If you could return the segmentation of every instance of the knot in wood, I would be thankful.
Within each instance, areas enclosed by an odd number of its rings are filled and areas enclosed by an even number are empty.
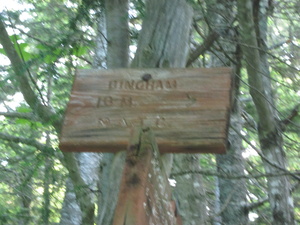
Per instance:
[[[140,180],[139,176],[135,173],[131,175],[127,181],[128,182],[126,182],[128,186],[135,186],[139,184],[141,180]]]
[[[142,80],[147,82],[148,81],[152,79],[152,75],[148,73],[146,73],[142,75]]]

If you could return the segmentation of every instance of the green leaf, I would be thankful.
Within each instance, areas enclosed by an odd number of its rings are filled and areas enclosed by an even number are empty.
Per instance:
[[[78,57],[83,55],[87,53],[88,49],[88,47],[84,46],[81,46],[74,48],[72,52],[72,54]]]
[[[15,42],[22,39],[21,38],[19,35],[12,34],[14,35],[10,35],[10,38],[13,43],[17,43]]]
[[[16,111],[20,113],[27,113],[32,112],[32,109],[28,107],[24,106],[20,106],[16,108]]]
[[[51,51],[51,54],[46,54],[44,57],[44,62],[49,64],[55,62],[58,58],[59,57],[63,54],[63,49],[58,48],[53,51]]]
[[[19,118],[15,120],[16,124],[23,125],[30,125],[31,123],[29,120],[21,118]]]
[[[2,48],[0,48],[0,53],[4,55],[6,55],[4,49]]]

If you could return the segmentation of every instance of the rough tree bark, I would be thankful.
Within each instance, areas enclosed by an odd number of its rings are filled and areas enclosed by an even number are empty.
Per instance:
[[[234,130],[229,127],[228,140],[228,148],[225,155],[216,155],[217,163],[217,169],[220,174],[233,175],[239,176],[240,175],[244,175],[245,167],[245,161],[242,155],[243,149],[241,135],[235,131],[242,131],[241,107],[238,99],[239,87],[240,67],[241,69],[240,61],[237,57],[240,57],[239,50],[237,51],[236,63],[234,73],[236,76],[234,80],[233,86],[235,90],[234,92],[233,101],[230,117],[230,127],[234,127]],[[219,197],[219,208],[218,212],[222,218],[218,221],[214,224],[248,225],[248,223],[247,194],[246,181],[243,179],[235,180],[217,177],[218,181]]]
[[[92,165],[94,168],[94,164],[87,163],[84,159],[80,159],[82,155],[73,153],[64,153],[65,164],[68,169],[70,178],[72,182],[66,192],[65,201],[70,201],[68,202],[73,204],[72,208],[79,208],[75,205],[79,205],[80,211],[69,211],[73,216],[77,218],[76,221],[80,221],[79,225],[80,224],[94,225],[95,206],[93,198],[93,192],[95,184],[95,181],[89,181],[89,178],[91,178],[90,173],[93,173],[93,171],[89,171],[86,174],[85,166]],[[62,217],[61,220],[70,223],[67,219]],[[76,197],[76,201],[71,201],[74,194]],[[73,220],[73,217],[67,217]],[[67,214],[62,214],[63,217]],[[66,207],[70,210],[69,206]],[[81,160],[81,166],[79,165]],[[65,225],[62,223],[61,221],[61,225]],[[95,175],[97,173],[94,171]],[[73,193],[68,193],[72,191]]]
[[[138,46],[135,58],[132,63],[132,67],[144,67],[148,68],[159,67],[185,67],[189,48],[189,42],[190,30],[192,19],[192,10],[185,1],[177,0],[173,1],[163,0],[162,1],[156,0],[147,1],[146,10],[146,14],[144,19],[141,33],[138,42]]]
[[[248,224],[248,215],[246,193],[247,195],[246,183],[244,179],[235,180],[231,179],[222,178],[218,178],[218,185],[220,193],[219,197],[220,205],[219,212],[221,216],[221,224],[242,225]],[[240,131],[242,129],[241,114],[239,103],[237,103],[231,111],[231,115],[230,120],[231,125],[236,130],[229,129],[229,138],[228,136],[229,146],[226,154],[224,155],[217,156],[217,168],[219,173],[222,174],[223,173],[227,175],[244,175],[244,160],[242,156],[242,141],[240,136],[235,130]]]
[[[185,67],[187,61],[190,37],[190,31],[193,13],[191,7],[183,0],[152,0],[147,2],[146,9],[146,13],[138,43],[138,47],[135,58],[132,63],[132,67]],[[177,185],[174,191],[174,195],[178,204],[178,209],[184,224],[204,224],[207,218],[206,207],[201,177],[201,175],[186,175],[177,178]],[[189,169],[195,170],[199,169],[199,155],[175,155],[174,173]],[[169,154],[164,156],[164,164],[166,168],[172,168],[172,155]]]
[[[99,165],[102,155],[95,153],[75,153],[76,160],[78,165],[78,168],[80,172],[80,176],[83,180],[85,184],[83,187],[77,186],[74,187],[73,183],[68,179],[66,182],[66,189],[63,207],[61,212],[61,216],[60,225],[78,225],[83,224],[82,212],[79,206],[79,202],[77,198],[76,192],[85,190],[85,195],[88,195],[88,198],[92,207],[95,203],[96,199],[95,193],[99,193],[97,185],[99,179],[98,175]],[[91,221],[94,220],[94,215],[90,217]],[[90,212],[92,213],[92,208]],[[94,208],[93,211],[94,214]]]
[[[249,0],[242,0],[238,2],[238,16],[242,49],[245,56],[250,92],[254,102],[258,116],[258,134],[262,152],[262,156],[264,167],[267,173],[271,173],[276,174],[281,171],[286,169],[286,157],[283,149],[282,132],[280,128],[272,94],[270,82],[270,74],[268,66],[267,58],[264,51],[265,50],[264,43],[266,43],[266,32],[267,26],[266,21],[267,17],[266,12],[268,4],[267,0],[258,1],[254,1],[254,8],[256,9],[258,21],[255,23],[253,15],[253,1]],[[290,184],[287,176],[267,178],[269,200],[273,218],[272,225],[295,225],[293,207],[293,200],[290,191]]]
[[[82,221],[81,211],[79,206],[76,201],[76,196],[75,194],[73,185],[71,180],[69,179],[67,179],[66,184],[66,189],[65,196],[63,201],[63,205],[60,213],[61,215],[60,221],[59,225],[80,225]]]
[[[216,1],[206,1],[207,5],[207,20],[209,23],[209,27],[221,35],[218,40],[223,44],[217,43],[223,52],[218,52],[218,55],[212,55],[211,60],[211,67],[225,66],[229,66],[233,67],[233,82],[232,109],[230,115],[230,125],[238,131],[242,130],[242,122],[240,104],[238,98],[240,78],[241,60],[240,47],[235,45],[235,32],[232,27],[231,24],[235,17],[234,10],[235,1],[214,0]],[[216,213],[221,216],[215,218],[214,224],[217,225],[221,224],[240,225],[244,225],[248,224],[248,211],[246,207],[246,193],[247,195],[246,183],[244,179],[235,180],[217,177],[217,202]],[[242,140],[240,135],[230,128],[229,127],[228,140],[228,147],[226,155],[216,155],[217,169],[220,174],[233,175],[244,175],[244,160],[242,156]]]
[[[129,32],[128,19],[129,19],[128,15],[129,5],[128,7],[129,1],[127,0],[105,0],[106,25],[107,37],[108,44],[107,49],[107,67],[111,69],[114,68],[125,68],[128,66],[129,54]]]
[[[206,192],[204,188],[201,174],[193,173],[179,176],[176,176],[176,187],[173,193],[174,198],[178,205],[178,212],[182,219],[184,225],[197,225],[199,224],[204,225],[208,224],[208,216],[207,207]],[[172,173],[176,174],[185,171],[197,171],[201,170],[200,163],[200,154],[186,154],[184,155],[175,155],[174,160]]]
[[[103,8],[102,7],[96,10],[98,10],[97,16],[98,15],[96,23],[97,23],[96,38],[95,43],[96,41],[95,54],[93,64],[93,68],[102,69],[106,69],[107,67],[107,62],[106,58],[107,50],[107,39],[106,22],[106,18],[105,13]]]
[[[120,68],[125,68],[128,66],[129,54],[129,42],[128,9],[129,0],[104,0],[107,41],[107,69]],[[101,162],[99,177],[100,181],[99,185],[101,192],[99,199],[97,224],[101,225],[104,224],[111,224],[113,219],[114,212],[117,202],[119,187],[125,156],[124,151],[116,154],[108,153],[104,153]],[[102,36],[105,31],[99,30],[102,34],[97,34]]]
[[[100,194],[98,206],[99,207],[98,211],[98,215],[97,224],[101,225],[104,224],[112,224],[114,213],[118,199],[118,195],[121,178],[123,166],[124,165],[125,155],[123,151],[114,155],[113,154],[105,153],[103,158],[101,161],[99,183],[99,187],[101,192]]]

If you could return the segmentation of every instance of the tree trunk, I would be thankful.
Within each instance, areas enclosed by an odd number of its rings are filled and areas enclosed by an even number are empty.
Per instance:
[[[107,57],[106,59],[107,51],[107,39],[106,20],[106,16],[103,8],[99,8],[98,11],[97,23],[96,36],[95,45],[96,43],[95,54],[93,64],[93,68],[104,69],[108,68],[107,67]]]
[[[217,1],[207,1],[207,12],[206,17],[209,22],[209,27],[220,34],[220,40],[223,44],[219,48],[218,55],[211,55],[211,67],[226,66],[234,67],[233,75],[234,77],[233,82],[232,109],[230,115],[230,126],[235,128],[235,130],[229,128],[228,137],[228,148],[226,154],[216,156],[217,169],[220,174],[229,175],[244,175],[244,160],[242,156],[242,140],[240,135],[235,132],[242,130],[242,122],[240,104],[238,98],[240,78],[241,60],[240,47],[235,45],[235,31],[228,31],[231,29],[231,24],[235,17],[233,10],[235,2],[233,1],[215,0]],[[216,206],[216,213],[221,216],[215,219],[215,224],[245,225],[248,224],[248,211],[246,208],[246,196],[247,192],[246,183],[244,179],[235,180],[218,177],[217,186],[218,192]],[[233,59],[236,64],[231,64]],[[230,52],[235,52],[235,54],[230,54]]]
[[[206,192],[204,188],[201,174],[192,173],[179,176],[176,176],[176,186],[173,192],[174,200],[176,201],[178,209],[178,214],[182,217],[183,224],[188,225],[196,225],[200,224],[203,225],[208,224],[208,213],[206,208],[207,204],[206,196]],[[175,174],[184,171],[197,171],[201,170],[200,163],[200,154],[185,154],[183,155],[175,155],[174,160],[174,164],[172,172]]]
[[[246,194],[247,194],[246,183],[244,179],[235,180],[231,179],[222,178],[218,178],[218,184],[220,192],[219,201],[220,199],[220,207],[219,212],[221,216],[222,224],[240,225],[244,225],[248,224],[248,211],[246,207],[247,203]],[[237,103],[236,107],[231,111],[231,115],[230,120],[231,126],[235,128],[235,130],[230,129],[229,130],[229,138],[228,136],[229,146],[226,155],[217,155],[217,169],[220,174],[229,175],[244,175],[244,160],[242,156],[242,141],[240,135],[236,133],[236,129],[238,131],[242,130],[241,116],[241,112]]]
[[[230,116],[230,126],[235,129],[229,128],[228,137],[228,148],[225,155],[216,155],[217,163],[217,169],[220,174],[241,176],[244,175],[245,167],[245,161],[242,155],[243,149],[241,136],[238,132],[242,130],[242,123],[240,103],[238,99],[240,74],[241,65],[240,64],[239,53],[238,53],[236,59],[237,64],[234,71],[235,77],[233,85],[235,89],[233,98],[233,104]],[[221,215],[221,224],[242,225],[248,224],[247,195],[246,181],[243,179],[236,180],[218,177],[219,201],[219,211],[216,212]],[[237,46],[237,52],[239,51]]]
[[[107,65],[109,69],[116,68],[126,68],[128,65],[129,53],[128,55],[129,42],[128,11],[128,0],[105,0],[106,23],[107,37],[108,44],[107,49]]]
[[[116,206],[118,198],[119,188],[121,180],[122,171],[125,159],[125,152],[120,152],[116,154],[104,153],[104,157],[101,162],[100,171],[99,185],[101,193],[100,194],[98,207],[99,207],[98,211],[98,215],[97,224],[101,225],[104,224],[112,224],[114,213]]]
[[[61,216],[61,225],[72,224],[74,219],[79,224],[89,225],[88,224],[94,225],[95,203],[95,197],[94,193],[97,193],[98,173],[99,164],[101,155],[96,153],[75,153],[73,154],[68,154],[65,158],[68,165],[71,169],[69,171],[72,182],[72,184],[66,183],[67,187],[65,195],[64,204],[65,210],[64,207]],[[70,212],[70,207],[75,209]],[[76,199],[72,197],[76,194]],[[80,211],[77,210],[79,207]],[[70,204],[71,206],[67,205]]]
[[[192,9],[184,0],[152,0],[147,2],[146,9],[146,14],[143,23],[143,27],[139,38],[137,51],[131,67],[185,67],[187,60],[189,47],[190,31],[192,20]],[[176,197],[177,207],[184,224],[205,224],[207,217],[203,186],[202,185],[201,175],[192,175],[190,176],[182,176],[177,179],[177,186],[173,192]],[[174,172],[179,172],[188,168],[193,169],[199,169],[199,155],[191,155],[181,154],[175,156],[177,164]],[[166,168],[171,168],[172,162],[172,155],[166,154],[163,160]]]
[[[98,171],[101,154],[91,153],[80,153],[76,155],[79,166],[80,174],[86,184],[85,188],[76,186],[75,188],[71,179],[67,179],[66,184],[66,189],[65,196],[61,213],[60,225],[77,225],[88,224],[83,221],[83,216],[82,211],[79,205],[80,201],[87,199],[87,198],[81,199],[83,198],[77,199],[82,195],[76,195],[76,191],[80,191],[87,194],[88,196],[88,199],[95,199],[94,193],[98,194],[99,192],[97,185],[98,181]],[[94,215],[90,216],[90,220],[94,220]],[[83,192],[87,189],[89,189],[89,192]],[[92,203],[95,200],[91,200]],[[91,211],[94,212],[94,210]]]
[[[184,68],[186,63],[189,47],[190,31],[192,19],[192,9],[184,0],[148,0],[146,7],[146,14],[144,19],[141,33],[139,39],[136,55],[132,63],[132,67],[143,67],[147,68],[162,67],[173,67]]]
[[[107,34],[107,66],[109,69],[116,68],[125,68],[128,66],[129,54],[129,47],[128,6],[128,0],[105,0],[105,12],[106,30],[99,30],[99,35]],[[116,154],[108,153],[104,153],[101,161],[100,172],[99,176],[100,176],[99,186],[101,191],[99,199],[97,224],[101,225],[104,224],[112,224],[114,212],[116,206],[122,172],[125,156],[124,151]]]
[[[258,125],[259,132],[258,133],[261,147],[264,167],[267,173],[276,174],[286,169],[286,160],[283,148],[282,136],[282,132],[279,128],[278,120],[274,106],[271,92],[270,77],[266,56],[263,52],[263,45],[259,46],[258,39],[261,43],[266,43],[266,21],[267,17],[263,18],[258,16],[259,21],[255,23],[253,15],[253,8],[252,1],[248,0],[238,1],[238,18],[240,26],[240,35],[246,62],[250,92],[256,108],[259,120]],[[295,225],[293,207],[293,201],[290,192],[290,184],[287,176],[282,176],[278,177],[267,177],[269,201],[273,217],[273,225]],[[254,8],[260,10],[265,10],[260,15],[266,14],[268,1],[254,1]],[[262,52],[258,51],[261,46]]]
[[[20,207],[22,210],[22,220],[21,218],[18,222],[22,225],[29,225],[32,214],[31,216],[31,205],[33,197],[33,192],[31,182],[26,179],[27,178],[25,174],[24,173],[24,177],[21,177],[21,184],[19,184],[16,188],[17,191],[19,196],[20,196]]]
[[[61,212],[61,216],[59,225],[80,225],[82,224],[82,220],[81,211],[79,206],[76,201],[76,196],[75,194],[73,185],[71,180],[69,179],[67,179],[66,184],[66,190],[62,208],[60,214]]]

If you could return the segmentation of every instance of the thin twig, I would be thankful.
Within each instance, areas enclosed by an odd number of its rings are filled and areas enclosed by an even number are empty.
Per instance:
[[[11,112],[0,112],[0,116],[3,116],[11,118],[16,118],[25,119],[33,121],[37,121],[37,119],[34,115],[33,113],[27,113]]]
[[[56,151],[52,147],[45,145],[33,139],[30,139],[22,137],[15,136],[7,134],[0,132],[0,139],[16,143],[20,143],[35,147],[36,148],[41,151],[49,154],[50,153]]]
[[[284,168],[277,164],[272,162],[267,158],[264,156],[261,150],[257,148],[249,141],[241,135],[239,131],[238,131],[232,126],[229,127],[236,132],[243,140],[257,152],[260,157],[270,165],[279,170],[283,171],[283,175],[282,173],[281,176],[285,175],[289,175],[296,179],[300,181],[300,171],[298,171],[292,172]],[[272,175],[276,176],[276,174],[271,174],[273,173],[269,174]]]

